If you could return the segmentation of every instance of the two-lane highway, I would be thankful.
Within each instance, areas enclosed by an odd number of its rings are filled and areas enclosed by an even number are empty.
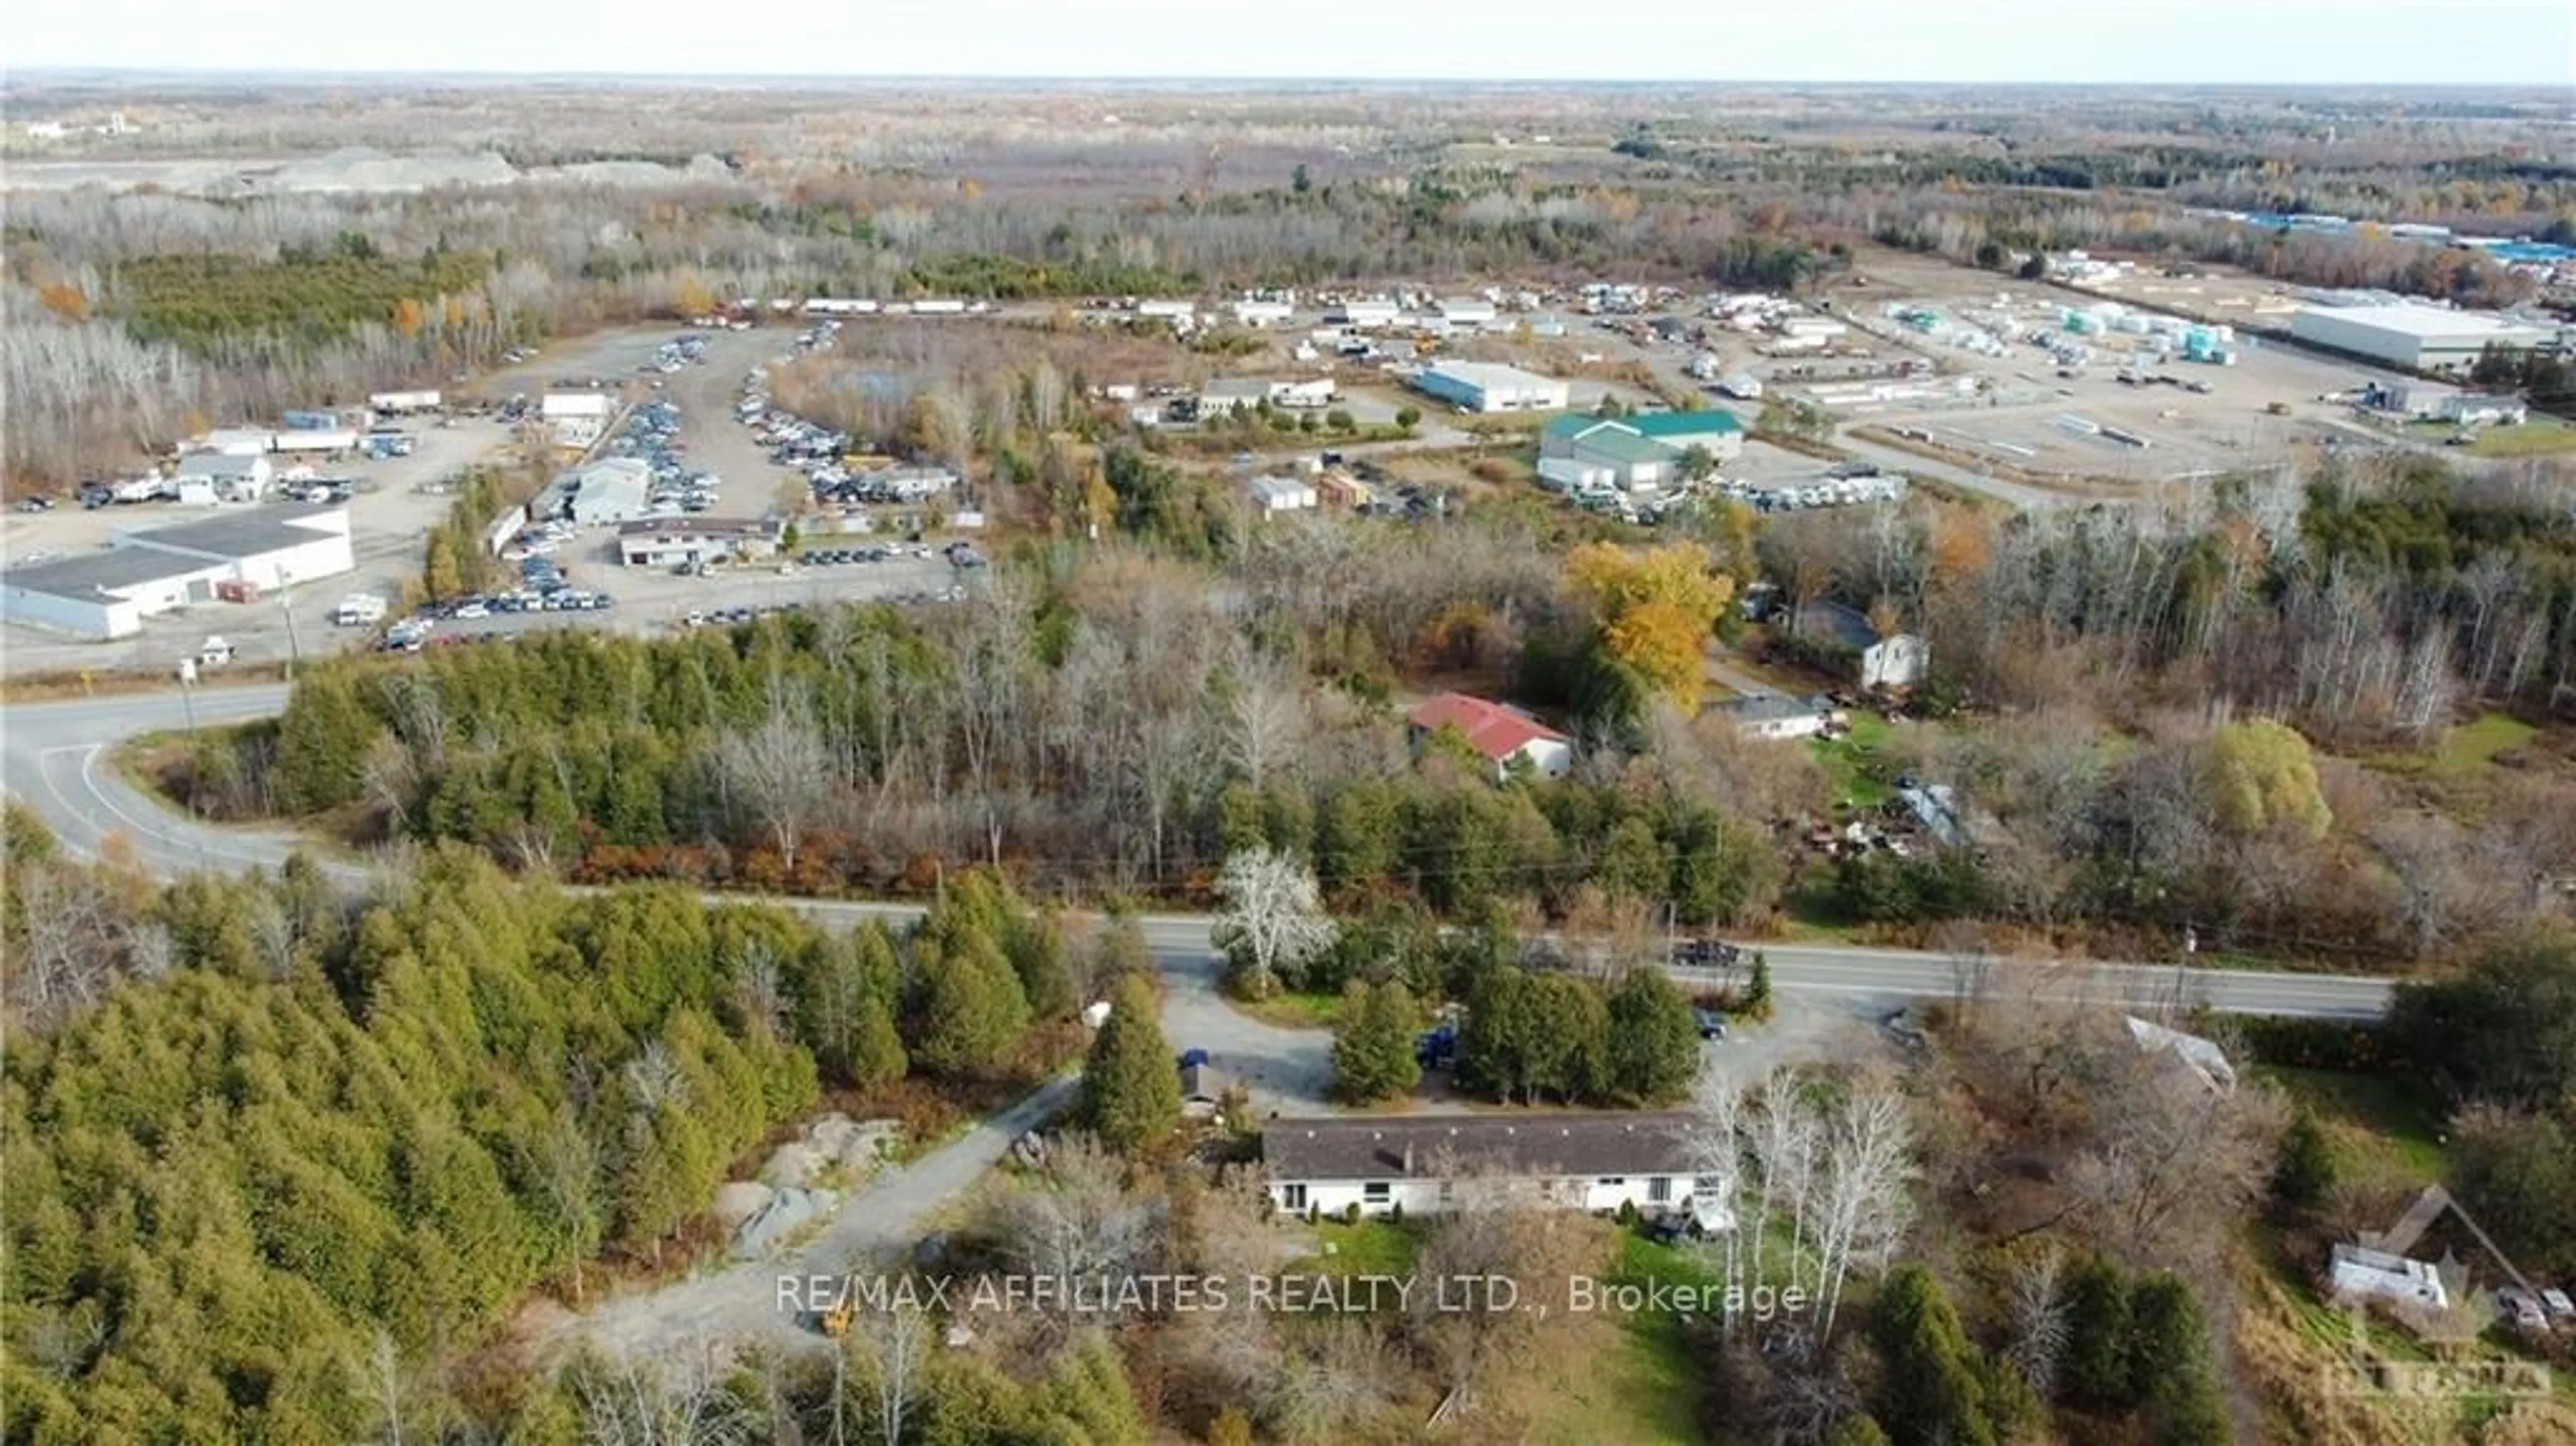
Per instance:
[[[93,858],[116,836],[156,876],[279,866],[299,843],[291,834],[213,826],[180,814],[119,776],[111,755],[118,744],[140,733],[184,728],[190,720],[189,700],[172,691],[0,707],[0,774],[9,792],[36,810],[69,849]],[[2137,1008],[2202,1004],[2222,1012],[2347,1019],[2379,1018],[2388,1006],[2393,982],[2388,979],[2272,971],[2188,969],[2165,965],[2068,961],[2038,969],[2012,964],[1995,988],[2033,997]],[[1974,969],[1942,953],[1810,944],[1764,944],[1776,988],[1789,992],[1842,997],[1857,1002],[1954,997],[1973,982]],[[1148,945],[1165,967],[1197,972],[1212,969],[1211,919],[1197,915],[1150,915],[1140,921]],[[285,687],[197,689],[192,716],[201,727],[273,716],[285,705]],[[920,912],[913,905],[775,900],[839,924],[873,916],[907,917]],[[363,868],[331,860],[325,866],[341,878],[362,878]]]

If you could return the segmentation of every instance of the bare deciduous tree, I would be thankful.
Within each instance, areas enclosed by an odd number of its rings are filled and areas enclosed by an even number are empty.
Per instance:
[[[726,1384],[724,1363],[714,1346],[702,1344],[648,1362],[631,1353],[608,1356],[592,1355],[574,1363],[565,1373],[578,1409],[584,1437],[593,1446],[748,1446],[756,1423]]]
[[[1226,905],[1212,936],[1219,947],[1235,957],[1240,973],[1238,987],[1255,996],[1276,992],[1282,970],[1293,968],[1332,944],[1339,931],[1323,908],[1314,874],[1301,862],[1264,846],[1229,856],[1215,888]]]
[[[811,718],[809,700],[781,676],[771,677],[766,710],[755,724],[726,733],[718,745],[716,756],[726,792],[769,835],[785,866],[793,871],[803,837],[817,817],[826,794],[821,786],[830,760]]]
[[[2053,1398],[2057,1371],[2069,1333],[2061,1287],[2064,1255],[2051,1244],[2025,1254],[2013,1263],[2006,1304],[2010,1337],[2006,1350],[2006,1361],[2023,1377],[2042,1400]]]

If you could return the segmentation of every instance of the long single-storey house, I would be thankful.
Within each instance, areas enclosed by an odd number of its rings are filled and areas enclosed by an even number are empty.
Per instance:
[[[1366,1215],[1442,1213],[1487,1191],[1567,1209],[1610,1213],[1629,1203],[1648,1215],[1688,1210],[1697,1182],[1689,1115],[1609,1112],[1535,1115],[1460,1115],[1414,1118],[1320,1117],[1272,1119],[1263,1129],[1264,1179],[1273,1205],[1284,1212],[1339,1214],[1356,1205]]]

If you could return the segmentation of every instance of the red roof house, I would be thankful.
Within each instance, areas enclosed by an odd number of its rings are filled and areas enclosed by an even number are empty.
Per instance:
[[[1416,742],[1445,728],[1454,728],[1476,752],[1494,763],[1498,777],[1507,774],[1515,758],[1525,759],[1541,777],[1562,777],[1571,769],[1572,743],[1568,736],[1544,725],[1516,709],[1459,693],[1446,693],[1425,701],[1410,712],[1407,719]]]

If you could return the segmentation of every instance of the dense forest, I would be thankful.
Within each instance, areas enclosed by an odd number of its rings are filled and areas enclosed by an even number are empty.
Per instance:
[[[9,1442],[229,1439],[349,1441],[377,1431],[391,1381],[470,1347],[540,1285],[580,1301],[588,1266],[659,1260],[739,1159],[830,1091],[883,1086],[914,1072],[937,1089],[1026,1069],[1033,1027],[1071,1014],[1081,965],[1056,930],[988,880],[963,878],[917,932],[827,935],[774,907],[706,906],[679,889],[644,886],[577,897],[504,878],[489,862],[451,849],[424,850],[353,898],[301,865],[276,878],[192,879],[158,890],[114,868],[58,860],[39,826],[12,810],[4,916],[12,1042],[5,1066]]]

